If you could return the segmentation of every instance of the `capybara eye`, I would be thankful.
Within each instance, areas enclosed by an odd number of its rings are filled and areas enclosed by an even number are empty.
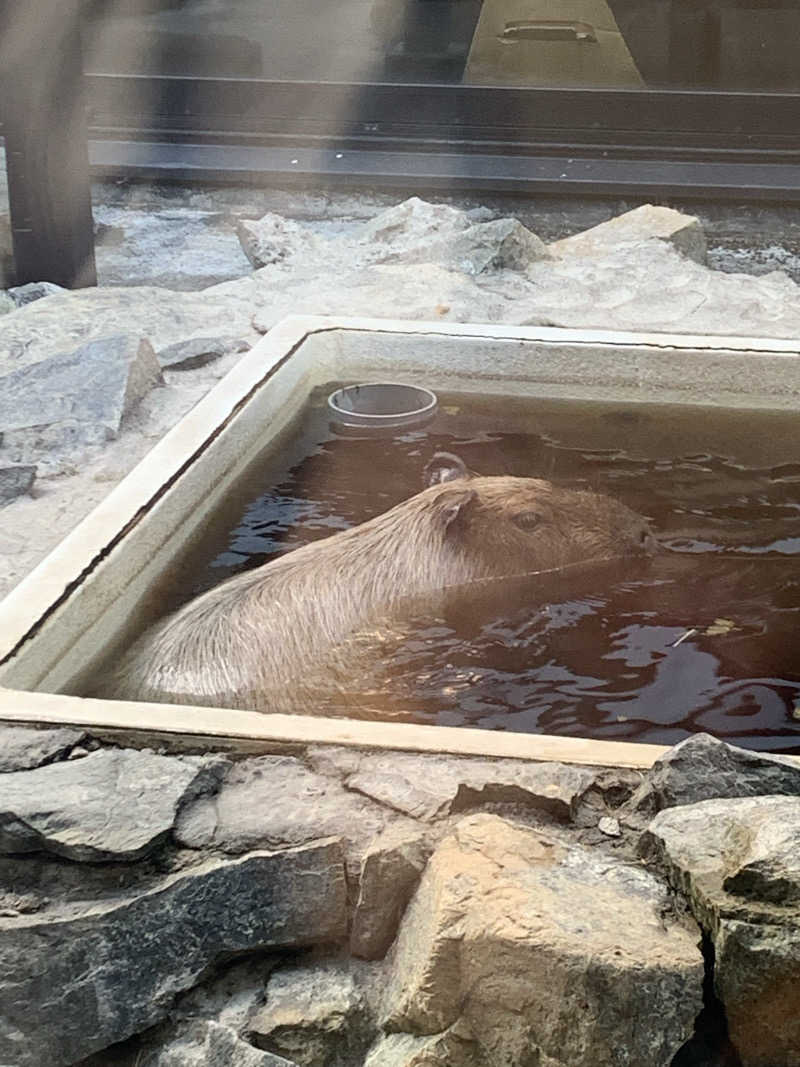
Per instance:
[[[524,530],[531,530],[537,527],[542,522],[542,517],[539,513],[532,511],[526,511],[513,516],[513,522],[519,527]]]

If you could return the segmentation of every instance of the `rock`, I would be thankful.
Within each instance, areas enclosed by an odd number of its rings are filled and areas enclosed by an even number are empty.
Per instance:
[[[36,769],[9,772],[0,777],[0,851],[7,853],[46,851],[77,861],[136,860],[152,850],[170,833],[181,805],[214,784],[220,769],[220,761],[203,757],[168,757],[137,750],[101,749],[77,761],[53,763]]]
[[[182,1028],[159,1049],[139,1053],[132,1067],[296,1067],[291,1061],[256,1048],[242,1039],[230,1028],[210,1020],[195,1020]]]
[[[0,725],[0,773],[24,770],[37,767],[52,760],[63,757],[72,747],[83,741],[85,734],[81,731],[69,728],[57,729],[41,729],[4,725]]]
[[[99,429],[109,438],[117,437],[123,419],[152,387],[162,381],[161,371],[153,349],[147,340],[118,334],[89,342],[72,351],[53,356],[3,375],[0,379],[0,427],[5,433],[5,447],[14,446],[9,432],[61,424]]]
[[[7,291],[17,309],[37,300],[53,295],[68,293],[67,289],[51,282],[44,281],[42,282],[33,282],[11,288]]]
[[[70,752],[66,758],[71,761],[84,758],[85,756],[89,755],[90,751],[89,749],[82,745],[76,745]]]
[[[481,289],[476,279],[434,263],[405,264],[383,263],[351,269],[340,264],[316,268],[313,280],[293,275],[272,285],[270,298],[253,316],[253,326],[262,332],[270,329],[287,314],[341,314],[436,321],[445,316],[449,321],[479,321],[484,322],[513,321],[517,308],[514,296]],[[318,283],[322,272],[325,276],[325,288]]]
[[[102,246],[105,248],[118,248],[125,244],[126,238],[126,232],[123,226],[105,223],[101,221],[95,221],[94,226],[95,246]]]
[[[16,306],[11,296],[5,291],[0,290],[0,315],[5,315],[15,310]]]
[[[460,1020],[452,1027],[440,1034],[422,1037],[400,1033],[390,1034],[379,1039],[368,1054],[364,1067],[483,1067],[485,1061],[481,1059],[477,1046],[467,1026]]]
[[[352,922],[350,947],[353,954],[366,959],[379,959],[383,957],[394,939],[400,919],[421,875],[431,851],[431,846],[422,830],[391,827],[369,846],[362,859],[359,883],[359,893]]]
[[[550,245],[551,252],[558,256],[601,256],[610,249],[625,243],[655,239],[669,243],[684,256],[703,265],[706,261],[706,237],[697,217],[685,215],[671,208],[646,204],[573,236],[557,241]]]
[[[266,984],[272,971],[285,960],[279,953],[267,956],[261,955],[231,963],[217,971],[207,980],[180,997],[170,1014],[172,1021],[213,1020],[238,1033],[243,1031],[249,1019],[264,1002]]]
[[[593,770],[557,763],[531,763],[509,759],[489,760],[440,756],[420,756],[397,752],[384,755],[367,755],[362,758],[357,772],[347,777],[346,786],[412,817],[430,820],[488,803],[515,803],[540,809],[557,818],[567,820],[571,818],[583,794],[591,787],[595,776]]]
[[[196,337],[167,346],[155,353],[162,368],[173,370],[191,370],[205,365],[231,352],[245,351],[250,346],[247,342],[235,337]]]
[[[247,1037],[255,1046],[287,1057],[302,1067],[326,1067],[335,1063],[343,1067],[362,1062],[364,1054],[374,1035],[374,1028],[369,1016],[364,994],[350,964],[329,963],[321,966],[284,968],[273,973],[267,986],[265,1004],[249,1021],[246,1027]]]
[[[707,734],[696,734],[680,742],[654,763],[642,784],[624,808],[627,813],[653,814],[665,808],[716,798],[732,798],[775,794],[800,796],[800,763],[792,758],[750,751],[727,744]]]
[[[444,239],[439,238],[386,254],[382,262],[423,263],[438,263],[468,275],[478,275],[488,271],[504,269],[523,271],[533,262],[551,257],[546,245],[513,217],[475,224]]]
[[[0,506],[30,491],[36,476],[37,470],[36,465],[17,465],[19,466],[0,467]]]
[[[22,307],[6,321],[0,334],[0,374],[32,365],[95,340],[122,334],[136,338],[147,337],[155,351],[197,335],[218,336],[223,321],[226,334],[249,336],[251,315],[267,295],[249,276],[238,280],[231,289],[224,285],[198,292],[176,292],[151,286],[98,287],[66,292]]]
[[[379,213],[363,226],[361,242],[390,245],[394,253],[406,251],[425,242],[430,243],[431,239],[448,237],[468,228],[473,220],[468,212],[445,205],[428,203],[417,197],[412,197]]]
[[[773,796],[712,800],[669,809],[657,814],[639,843],[642,856],[665,867],[671,883],[685,894],[697,919],[710,934],[715,948],[714,986],[726,1012],[730,1036],[739,1053],[743,1067],[795,1067],[800,1061],[800,1015],[795,1004],[800,972],[800,798]]]
[[[546,245],[534,234],[512,217],[474,225],[452,242],[453,261],[467,274],[479,274],[489,270],[505,269],[523,271],[534,261],[551,258]]]
[[[300,760],[293,757],[266,756],[237,762],[231,766],[216,795],[202,798],[185,808],[178,820],[175,833],[179,843],[191,848],[213,848],[235,854],[257,847],[279,847],[307,842],[324,836],[339,836],[345,841],[353,876],[357,878],[362,854],[373,838],[383,831],[393,816],[368,800],[348,792],[336,781],[308,770]]]
[[[701,1002],[703,967],[698,931],[690,922],[671,919],[668,893],[648,872],[554,840],[491,814],[466,816],[434,852],[406,914],[390,957],[391,973],[385,1001],[385,1028],[419,1034],[440,1033],[462,1017],[472,1029],[487,1064],[547,1063],[548,1067],[609,1067],[619,1063],[622,1048],[628,1064],[666,1065],[691,1033]]]
[[[616,838],[621,836],[621,830],[619,822],[616,818],[608,817],[602,817],[599,821],[598,828],[601,833],[612,838]]]
[[[235,860],[213,859],[164,878],[136,896],[119,895],[82,905],[73,903],[29,917],[0,920],[0,973],[14,976],[0,997],[0,1063],[24,1067],[63,1067],[164,1020],[176,994],[193,986],[214,962],[256,950],[302,946],[339,940],[346,934],[346,887],[340,842],[329,840],[278,852],[257,852]]]
[[[17,893],[9,890],[8,892],[0,892],[0,918],[16,917],[20,915],[31,914],[42,909],[47,901],[35,893]]]
[[[312,233],[295,222],[272,213],[268,213],[258,220],[240,220],[237,225],[237,235],[244,252],[254,269],[291,260],[299,256],[312,254],[316,243],[316,238]]]

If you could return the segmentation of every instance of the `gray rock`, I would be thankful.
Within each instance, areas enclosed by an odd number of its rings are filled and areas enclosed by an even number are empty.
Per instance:
[[[73,903],[34,916],[0,920],[0,974],[7,976],[0,997],[0,1063],[24,1067],[63,1067],[155,1024],[167,1016],[175,995],[193,986],[212,964],[239,953],[336,941],[346,934],[346,888],[341,847],[338,841],[329,840],[294,849],[255,853],[236,860],[210,860],[161,880],[136,896],[119,895],[89,903]]]
[[[161,370],[148,340],[121,335],[94,340],[70,352],[53,356],[3,375],[0,379],[0,429],[6,432],[5,446],[12,445],[9,432],[62,423],[85,425],[101,428],[111,439],[118,434],[123,419],[152,387],[161,382]]]
[[[351,952],[356,956],[368,959],[379,959],[383,957],[394,939],[401,917],[422,873],[432,848],[424,831],[404,828],[391,827],[369,846],[362,860],[359,882],[359,892],[351,928]]]
[[[692,1032],[701,1003],[703,967],[698,930],[692,922],[671,918],[668,892],[646,871],[564,843],[492,815],[466,816],[434,852],[406,914],[390,957],[391,975],[385,999],[385,1028],[419,1034],[439,1033],[463,1018],[468,1024],[487,1063],[545,1063],[550,1067],[610,1067],[621,1062],[665,1067]]]
[[[217,971],[207,980],[180,997],[170,1014],[170,1019],[176,1023],[197,1020],[212,1020],[240,1034],[244,1029],[249,1019],[264,1002],[266,983],[275,967],[285,962],[280,953],[266,956],[261,955],[233,963]]]
[[[287,1057],[302,1067],[344,1067],[361,1062],[374,1034],[374,1025],[371,1020],[365,995],[351,962],[287,968],[274,971],[267,985],[265,1004],[251,1018],[246,1026],[248,1040],[258,1047]]]
[[[65,288],[51,282],[33,282],[20,286],[9,288],[8,293],[15,306],[19,308],[40,299],[50,296],[69,292]]]
[[[800,796],[800,762],[788,757],[765,754],[732,746],[707,734],[698,734],[681,741],[653,764],[644,781],[625,807],[626,812],[650,815],[665,808],[716,798],[731,798],[775,794]]]
[[[437,240],[415,246],[408,250],[386,255],[385,261],[438,263],[468,275],[477,275],[503,269],[523,271],[534,261],[552,258],[546,245],[513,217],[475,224],[443,240]]]
[[[383,246],[390,246],[393,253],[402,253],[423,244],[430,244],[431,240],[452,236],[468,228],[475,219],[467,211],[441,204],[431,204],[417,197],[412,197],[379,213],[362,227],[361,242]]]
[[[254,268],[259,269],[265,266],[292,260],[298,256],[313,254],[317,241],[313,234],[297,223],[272,213],[268,213],[259,220],[241,220],[237,225],[237,234],[243,251]]]
[[[0,506],[30,491],[36,477],[37,469],[36,465],[17,465],[19,466],[0,467]]]
[[[481,1056],[477,1044],[463,1020],[459,1021],[441,1034],[420,1037],[409,1034],[395,1033],[380,1038],[371,1049],[363,1067],[457,1067],[482,1067],[486,1062]]]
[[[179,843],[191,848],[213,848],[236,854],[258,847],[279,847],[307,842],[324,836],[339,836],[345,841],[352,875],[357,878],[362,854],[373,839],[396,817],[364,798],[347,791],[336,781],[308,770],[300,760],[292,757],[266,756],[237,762],[231,766],[216,795],[202,798],[185,808],[178,820],[175,833]]]
[[[11,296],[6,291],[0,290],[0,315],[5,315],[15,310],[16,306]]]
[[[671,208],[647,204],[622,214],[590,229],[555,242],[549,247],[556,256],[597,256],[613,247],[634,242],[656,239],[670,244],[684,256],[701,264],[706,262],[707,248],[705,234],[697,217],[685,215]]]
[[[35,769],[7,773],[0,777],[0,851],[7,853],[47,851],[78,861],[135,860],[152,850],[170,833],[181,805],[193,796],[214,784],[221,766],[217,760],[200,757],[164,757],[145,751],[101,749],[79,760],[54,763]]]
[[[800,1015],[795,1004],[800,977],[800,797],[769,796],[705,801],[660,812],[639,842],[642,856],[665,867],[671,883],[685,894],[696,917],[713,939],[715,951],[714,985],[725,1009],[730,1036],[740,1055],[743,1067],[795,1067],[800,1061]]]
[[[599,821],[598,828],[601,833],[612,838],[616,838],[621,836],[621,830],[619,822],[616,818],[608,817],[602,817]]]
[[[243,351],[250,347],[247,342],[235,337],[197,337],[178,342],[160,349],[156,354],[162,369],[179,370],[191,370],[205,365],[229,353]]]
[[[367,755],[362,758],[357,772],[347,777],[346,786],[412,817],[430,820],[488,803],[517,803],[540,809],[564,821],[571,818],[580,799],[593,783],[595,775],[592,770],[558,763],[531,763],[509,759],[493,760],[391,753],[384,755]]]
[[[250,276],[236,281],[233,291],[223,285],[201,292],[176,292],[151,286],[100,287],[71,291],[29,304],[15,312],[0,331],[0,374],[34,364],[94,340],[122,334],[137,338],[147,337],[155,351],[199,334],[218,336],[223,322],[225,332],[245,337],[250,334],[250,317],[268,295]]]
[[[0,773],[31,769],[63,756],[75,745],[79,744],[86,735],[81,731],[68,728],[58,729],[38,729],[27,727],[0,725]]]
[[[180,1029],[158,1049],[138,1053],[132,1067],[296,1067],[291,1061],[256,1048],[241,1038],[230,1028],[210,1020],[195,1020]]]

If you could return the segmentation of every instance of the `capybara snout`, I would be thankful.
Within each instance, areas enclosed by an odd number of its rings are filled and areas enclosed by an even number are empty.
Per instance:
[[[461,551],[481,562],[489,575],[504,575],[559,568],[582,562],[608,560],[624,556],[650,554],[655,550],[656,542],[647,521],[614,499],[588,491],[561,489],[545,481],[525,478],[465,476],[442,483],[439,488],[443,504],[450,494],[460,499],[459,512],[452,534]]]
[[[541,479],[475,476],[457,456],[438,454],[426,475],[429,487],[385,513],[361,525],[314,542],[231,579],[190,602],[143,634],[99,686],[100,695],[129,699],[314,713],[313,701],[308,698],[309,678],[333,679],[332,661],[341,665],[354,644],[348,640],[396,612],[404,602],[441,595],[451,587],[508,576],[523,575],[652,552],[656,542],[645,520],[614,499],[590,492],[559,488]],[[357,674],[358,663],[338,673],[338,678]]]

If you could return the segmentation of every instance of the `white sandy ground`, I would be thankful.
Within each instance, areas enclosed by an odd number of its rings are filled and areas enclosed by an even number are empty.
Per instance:
[[[232,354],[206,366],[192,371],[164,372],[165,385],[152,390],[126,420],[119,438],[104,447],[87,451],[80,465],[70,474],[37,477],[31,495],[20,497],[0,509],[0,599],[4,596],[53,549],[110,491],[150,450],[178,420],[190,410],[243,355]]]

